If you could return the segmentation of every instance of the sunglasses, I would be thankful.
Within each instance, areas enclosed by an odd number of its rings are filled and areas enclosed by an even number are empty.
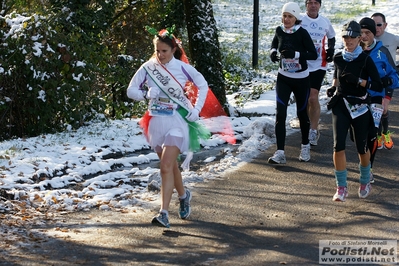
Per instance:
[[[380,27],[384,25],[381,23],[376,24],[377,27]]]

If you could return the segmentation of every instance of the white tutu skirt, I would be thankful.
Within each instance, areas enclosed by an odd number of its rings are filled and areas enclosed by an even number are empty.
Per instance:
[[[150,121],[148,130],[149,134],[148,139],[149,143],[154,151],[161,152],[164,146],[175,146],[179,148],[181,153],[185,152],[189,150],[189,138],[188,125],[178,112],[172,116],[153,116]]]

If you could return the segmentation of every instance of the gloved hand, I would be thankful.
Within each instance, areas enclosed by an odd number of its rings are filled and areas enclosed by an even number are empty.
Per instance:
[[[286,50],[281,51],[281,56],[284,58],[294,58],[295,56],[295,51],[290,49],[286,49]]]
[[[279,58],[277,54],[277,51],[273,51],[270,55],[271,60],[274,64],[275,63],[279,61]]]
[[[158,98],[158,97],[160,93],[160,89],[155,87],[151,87],[148,91],[147,94],[147,98],[154,99],[154,98]]]
[[[392,83],[393,83],[391,78],[387,76],[384,76],[386,77],[381,78],[382,84],[383,82],[383,87],[386,88],[392,85]]]
[[[342,74],[342,76],[348,83],[355,84],[357,85],[359,82],[359,77],[358,77],[351,73],[346,73]]]
[[[197,121],[199,118],[199,110],[195,108],[193,108],[187,115],[186,117],[185,117],[188,121],[193,122]]]
[[[333,87],[328,88],[326,92],[327,92],[327,96],[329,97],[333,97],[333,95],[334,95],[336,91],[336,87],[335,86],[331,86]]]
[[[327,49],[326,52],[326,60],[327,62],[331,62],[333,61],[334,51],[335,53],[334,49]]]

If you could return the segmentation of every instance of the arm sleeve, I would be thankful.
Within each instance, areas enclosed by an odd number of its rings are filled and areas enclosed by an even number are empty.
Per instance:
[[[275,49],[278,50],[279,41],[278,40],[277,34],[275,33],[274,37],[273,37],[271,45],[271,49]],[[277,30],[276,31],[277,33]]]
[[[367,73],[370,79],[370,90],[377,92],[382,92],[383,90],[383,88],[382,83],[380,78],[379,73],[375,64],[372,58],[368,56],[366,60],[366,64],[365,69],[367,69]]]
[[[146,72],[143,67],[140,67],[139,69],[132,78],[127,89],[127,94],[128,98],[138,101],[141,101],[145,99],[145,96],[146,92],[142,89],[143,85],[146,81]]]
[[[207,96],[208,90],[209,89],[208,84],[203,75],[193,67],[190,64],[186,67],[188,68],[190,77],[192,77],[192,82],[197,86],[198,90],[198,94],[196,102],[194,106],[197,110],[201,111],[204,105]]]
[[[386,64],[386,70],[385,68],[386,75],[392,79],[392,85],[387,88],[389,89],[395,89],[399,87],[399,78],[398,73],[396,70],[395,62],[394,61],[388,49],[385,49],[387,48],[383,46],[379,49],[385,54],[385,56],[387,60],[388,64]]]
[[[335,45],[336,41],[335,37],[331,37],[333,38],[329,38],[328,41],[328,49],[336,50],[335,49]]]

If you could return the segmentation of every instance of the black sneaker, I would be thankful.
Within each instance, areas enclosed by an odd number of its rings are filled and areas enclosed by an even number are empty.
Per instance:
[[[154,216],[152,220],[152,224],[158,226],[169,228],[170,226],[167,213],[161,212],[158,215]]]
[[[190,202],[192,197],[191,193],[187,188],[186,190],[186,198],[182,199],[179,199],[180,205],[179,212],[179,216],[181,219],[185,219],[188,218],[191,213],[191,209]]]

